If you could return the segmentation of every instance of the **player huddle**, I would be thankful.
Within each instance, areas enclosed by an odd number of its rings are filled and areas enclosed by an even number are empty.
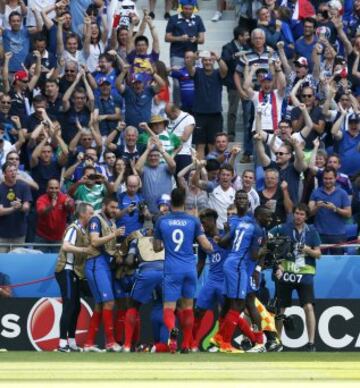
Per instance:
[[[153,302],[151,316],[154,344],[148,351],[175,353],[179,347],[182,354],[198,350],[200,338],[207,323],[205,317],[208,310],[218,311],[218,331],[210,341],[214,350],[227,353],[243,353],[242,349],[231,345],[236,328],[251,342],[248,352],[282,351],[282,346],[277,334],[273,317],[255,296],[259,286],[262,263],[267,252],[265,228],[271,220],[271,213],[264,207],[258,207],[253,215],[249,214],[247,193],[241,190],[236,193],[233,210],[229,209],[228,222],[224,231],[219,231],[216,226],[217,214],[215,210],[205,209],[197,219],[184,211],[185,191],[177,188],[172,191],[170,200],[159,202],[160,214],[155,223],[154,231],[145,228],[132,233],[124,239],[124,228],[116,228],[112,220],[115,216],[117,201],[113,198],[105,198],[101,213],[94,215],[90,205],[82,204],[77,212],[78,220],[68,228],[60,254],[56,275],[61,290],[64,308],[60,326],[60,341],[58,350],[63,352],[80,351],[75,340],[75,332],[78,309],[79,290],[76,285],[82,275],[77,264],[85,259],[85,275],[96,303],[83,350],[96,352],[103,351],[95,345],[96,334],[102,321],[105,335],[105,350],[116,352],[129,352],[135,349],[140,337],[140,319],[139,310],[142,304]],[[209,263],[209,272],[206,282],[200,291],[194,307],[194,301],[198,279],[207,258]],[[254,332],[244,312],[258,329]],[[194,255],[194,243],[199,244],[198,255]],[[118,238],[122,239],[120,250],[116,244]],[[179,328],[183,332],[180,345]]]

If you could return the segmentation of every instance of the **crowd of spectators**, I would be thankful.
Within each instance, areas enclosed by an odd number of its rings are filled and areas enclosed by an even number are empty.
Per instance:
[[[233,204],[236,190],[243,188],[248,193],[252,212],[261,203],[273,210],[273,226],[285,221],[299,201],[309,204],[312,217],[323,243],[341,243],[349,237],[351,223],[360,219],[360,1],[273,0],[233,1],[240,13],[239,25],[234,28],[232,41],[223,43],[222,53],[207,51],[206,29],[199,6],[195,0],[179,0],[177,12],[172,11],[172,2],[165,1],[166,33],[160,37],[154,18],[155,1],[149,1],[149,10],[138,10],[134,1],[126,0],[41,1],[0,0],[2,19],[0,46],[2,82],[0,98],[0,162],[2,169],[0,189],[0,242],[13,243],[31,242],[58,243],[73,212],[76,201],[90,202],[98,211],[106,194],[116,193],[119,204],[117,224],[124,225],[127,235],[152,219],[158,211],[158,200],[176,185],[186,189],[186,211],[196,215],[207,206],[218,211],[218,229],[224,229],[228,207]],[[170,43],[170,57],[166,63],[159,60],[161,41]],[[217,1],[218,9],[212,20],[220,24],[225,2]],[[255,167],[237,175],[238,163],[254,162]],[[240,127],[244,127],[243,150],[234,142]],[[222,94],[225,85],[228,98],[227,116],[224,121]]]

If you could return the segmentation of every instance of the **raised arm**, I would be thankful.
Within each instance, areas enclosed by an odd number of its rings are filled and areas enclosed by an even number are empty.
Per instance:
[[[174,160],[167,152],[164,148],[162,143],[159,139],[155,138],[154,141],[160,153],[164,159],[167,164],[169,172],[173,174],[174,174],[176,169],[176,164]]]
[[[223,80],[227,75],[228,71],[228,68],[224,60],[218,55],[214,52],[211,52],[211,55],[214,61],[215,61],[218,63],[220,76]]]
[[[94,94],[92,89],[86,77],[86,73],[84,71],[82,74],[82,78],[85,88],[86,94],[88,98],[87,104],[88,108],[90,111],[91,112],[94,110],[95,100]]]
[[[331,129],[331,133],[334,138],[334,139],[338,141],[342,139],[343,135],[341,128],[344,123],[346,116],[347,113],[345,109],[344,110],[340,103],[339,102],[338,106],[341,114],[337,120],[336,120]]]
[[[295,169],[299,172],[305,171],[308,167],[304,159],[304,154],[302,148],[300,144],[296,139],[292,138],[288,139],[289,143],[290,142],[294,149],[294,165]]]
[[[288,77],[290,74],[292,70],[287,59],[287,57],[284,48],[284,43],[285,42],[281,41],[277,43],[276,46],[278,50],[279,57],[281,61],[286,77]]]
[[[47,143],[49,138],[46,135],[43,140],[36,146],[31,156],[30,163],[30,167],[33,168],[37,166],[39,162],[39,158],[43,148]]]
[[[60,17],[56,20],[58,21],[56,37],[57,46],[56,50],[58,58],[63,56],[63,54],[65,50],[63,36],[63,29],[64,17]]]
[[[290,95],[292,103],[295,107],[299,106],[301,102],[298,100],[297,95],[300,88],[304,80],[300,79],[298,81],[292,89]]]
[[[9,62],[13,54],[12,52],[6,52],[4,56],[3,69],[2,67],[3,85],[4,91],[5,93],[9,93],[10,89],[9,74]]]
[[[343,27],[343,23],[340,16],[335,18],[333,18],[332,21],[337,31],[337,35],[338,37],[342,42],[344,46],[346,55],[349,56],[353,49],[353,47],[350,41],[344,31]]]
[[[136,171],[141,175],[143,171],[145,164],[147,160],[148,155],[151,149],[154,147],[155,143],[153,138],[149,139],[147,146],[144,152],[138,160],[135,166]]]
[[[36,58],[35,70],[33,75],[29,81],[28,86],[28,88],[30,92],[33,91],[37,84],[40,78],[41,74],[41,55],[39,51],[36,50],[32,52]]]
[[[186,174],[195,168],[196,163],[194,162],[192,162],[192,163],[185,167],[180,171],[178,172],[177,177],[178,178],[177,181],[179,187],[185,189],[187,185],[186,182],[185,178],[184,178]]]
[[[67,90],[63,96],[62,103],[63,101],[63,109],[65,112],[69,110],[70,108],[70,99],[75,89],[84,73],[83,69],[79,71],[74,81]]]
[[[147,24],[148,24],[152,38],[152,51],[158,54],[160,53],[160,44],[158,34],[152,19],[149,15],[145,16]]]
[[[285,75],[282,69],[282,65],[280,60],[278,58],[274,63],[275,73],[276,87],[278,90],[279,95],[283,97],[285,94],[286,84],[286,80]]]
[[[314,147],[313,148],[311,152],[311,154],[309,162],[309,166],[308,166],[311,172],[315,175],[316,175],[319,169],[318,168],[316,165],[316,157],[319,149],[320,143],[319,138],[315,138],[313,142]]]
[[[125,64],[127,65],[124,65],[121,72],[117,78],[115,84],[120,93],[123,94],[126,88],[126,85],[124,84],[124,80],[129,70],[130,66],[131,65]]]
[[[85,16],[84,19],[84,29],[83,33],[84,37],[83,42],[83,51],[86,57],[87,57],[90,55],[91,35],[91,19],[89,16]]]
[[[270,165],[271,161],[271,160],[268,155],[266,155],[265,149],[261,136],[261,134],[257,133],[253,136],[253,138],[255,142],[255,147],[257,155],[258,159],[259,157],[260,165],[263,167],[267,167]]]
[[[251,66],[249,71],[244,71],[244,79],[242,87],[247,96],[247,98],[252,99],[254,96],[253,84],[252,81],[255,73],[259,66],[258,64],[255,64]]]

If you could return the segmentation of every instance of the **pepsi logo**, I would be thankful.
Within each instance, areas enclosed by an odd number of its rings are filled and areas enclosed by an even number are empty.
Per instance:
[[[35,349],[39,351],[52,351],[58,347],[60,332],[60,320],[62,312],[62,300],[59,298],[41,298],[33,306],[28,316],[27,323],[27,331],[30,342]],[[76,332],[76,341],[79,346],[83,346],[85,342],[92,311],[90,307],[85,301],[81,299],[81,310],[78,318]]]

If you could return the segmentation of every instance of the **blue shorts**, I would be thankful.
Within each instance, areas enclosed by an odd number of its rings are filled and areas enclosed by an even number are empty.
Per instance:
[[[115,277],[113,277],[113,287],[115,298],[116,299],[121,299],[129,297],[131,293],[131,290],[134,284],[135,278],[135,274],[131,274],[133,275],[126,275],[123,277],[119,279],[115,279]]]
[[[134,300],[143,304],[148,302],[152,299],[152,295],[154,290],[157,286],[161,286],[163,278],[163,270],[149,269],[144,270],[140,269],[137,273],[135,277],[135,281],[131,292],[131,296]]]
[[[86,261],[85,266],[85,273],[88,283],[89,287],[94,298],[96,303],[101,303],[114,300],[113,286],[112,277],[109,260],[106,256],[101,255],[94,258],[90,259]]]
[[[225,277],[225,281],[224,290],[225,294],[228,298],[245,300],[247,293],[249,278],[248,274],[245,268],[236,260],[226,260],[223,269]]]
[[[201,289],[198,296],[196,303],[196,307],[201,309],[208,310],[218,306],[222,306],[224,301],[223,289],[224,287],[223,281],[219,281],[208,279],[207,281]]]
[[[164,273],[163,280],[163,302],[175,302],[181,298],[192,299],[195,297],[197,281],[197,275],[196,270],[182,273]]]
[[[259,262],[251,260],[253,261],[248,262],[247,267],[247,271],[249,279],[248,287],[247,289],[247,293],[253,293],[258,291],[260,287],[260,280],[258,285],[257,287],[252,277],[253,272],[254,273],[256,265],[259,264],[257,263]],[[259,277],[261,277],[261,274],[259,274]]]

